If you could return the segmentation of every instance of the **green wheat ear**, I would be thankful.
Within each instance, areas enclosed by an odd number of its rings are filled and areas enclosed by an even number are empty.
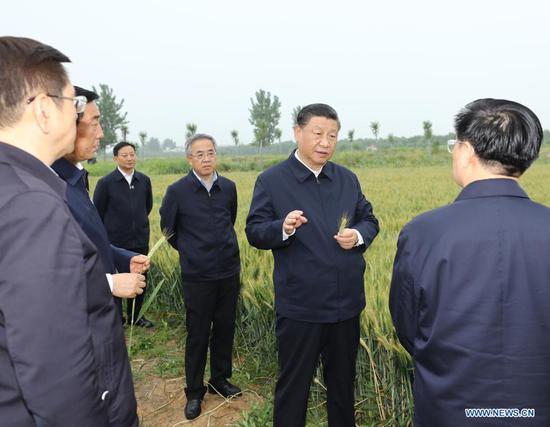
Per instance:
[[[344,212],[340,218],[339,222],[338,233],[342,233],[348,224],[350,219],[347,213],[348,212]]]

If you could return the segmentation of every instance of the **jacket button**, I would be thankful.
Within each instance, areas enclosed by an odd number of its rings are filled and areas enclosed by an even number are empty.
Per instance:
[[[110,392],[107,390],[103,392],[101,398],[102,401],[104,401],[107,396],[107,394]]]

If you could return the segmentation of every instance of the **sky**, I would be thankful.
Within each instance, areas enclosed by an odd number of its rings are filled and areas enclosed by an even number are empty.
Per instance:
[[[187,122],[196,123],[200,132],[210,133],[222,144],[231,144],[230,131],[237,129],[242,143],[253,142],[253,130],[248,120],[252,97],[257,90],[263,89],[279,97],[282,104],[280,126],[284,140],[292,139],[291,113],[295,106],[318,102],[328,103],[336,109],[342,122],[341,140],[354,128],[356,138],[373,137],[369,127],[372,121],[380,122],[380,137],[421,135],[423,120],[431,120],[435,134],[446,134],[453,131],[453,117],[462,106],[473,100],[486,97],[511,99],[526,105],[536,113],[546,129],[550,128],[550,31],[548,24],[550,5],[542,0],[482,0],[354,1],[296,0],[170,1],[142,2],[122,0],[68,1],[20,1],[3,3],[0,35],[26,36],[54,46],[72,59],[68,68],[73,84],[89,88],[102,82],[112,87],[118,99],[124,99],[129,122],[129,139],[137,142],[140,131],[161,139],[170,138],[183,145]]]

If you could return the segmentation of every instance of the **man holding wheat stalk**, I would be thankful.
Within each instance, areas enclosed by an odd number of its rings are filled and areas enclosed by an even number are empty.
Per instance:
[[[294,132],[297,148],[287,160],[263,172],[257,179],[246,226],[246,233],[250,244],[260,249],[271,249],[275,260],[273,279],[275,287],[276,332],[278,348],[279,372],[275,393],[274,427],[304,427],[310,385],[320,357],[327,391],[327,405],[329,426],[355,427],[354,394],[355,367],[359,337],[359,315],[365,305],[363,274],[365,269],[363,254],[377,235],[379,227],[370,204],[364,196],[356,175],[346,168],[329,161],[335,151],[340,124],[336,110],[325,104],[311,104],[301,109],[297,116]]]

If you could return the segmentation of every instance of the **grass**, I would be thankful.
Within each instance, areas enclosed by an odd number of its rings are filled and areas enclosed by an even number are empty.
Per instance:
[[[357,173],[366,197],[370,200],[380,224],[380,233],[366,253],[365,289],[367,305],[361,316],[361,340],[357,364],[356,399],[357,423],[363,426],[410,426],[412,417],[411,388],[409,379],[411,370],[411,359],[397,341],[388,310],[388,293],[398,234],[403,225],[421,212],[453,202],[460,191],[451,177],[449,156],[439,158],[439,153],[432,153],[432,160],[436,165],[419,167],[416,162],[424,159],[424,154],[412,150],[407,164],[416,163],[407,167],[383,167],[376,163],[371,167],[368,157],[346,160],[351,163],[356,160],[360,165],[351,167]],[[267,400],[264,405],[253,409],[243,420],[241,426],[265,425],[266,420],[270,420],[272,400],[268,397],[273,392],[276,376],[276,350],[274,332],[273,291],[272,282],[273,260],[270,252],[257,250],[248,245],[244,232],[245,221],[257,172],[236,170],[222,173],[237,183],[239,208],[235,226],[241,251],[242,289],[238,307],[238,316],[235,341],[235,383],[256,389]],[[134,343],[130,356],[134,358],[163,357],[164,361],[158,369],[160,374],[170,376],[182,375],[184,332],[183,325],[184,310],[177,253],[166,245],[157,252],[149,278],[148,293],[165,280],[151,308],[158,325],[153,338],[144,330],[135,330]],[[545,152],[520,182],[533,200],[550,205],[548,156]],[[178,174],[151,175],[154,193],[154,207],[150,217],[153,243],[161,237],[158,209],[167,186],[182,176]],[[326,412],[322,404],[325,397],[321,386],[313,384],[307,420],[310,425],[326,425]],[[177,346],[173,353],[162,354],[163,343],[176,339]]]

